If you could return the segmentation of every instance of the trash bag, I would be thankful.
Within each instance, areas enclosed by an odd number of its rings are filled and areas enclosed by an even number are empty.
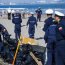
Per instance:
[[[3,47],[1,52],[0,53],[2,54],[0,54],[4,61],[5,62],[12,63],[14,55],[16,50],[16,46],[14,46],[15,42],[14,38],[13,41],[5,40],[8,42],[3,42]]]
[[[5,36],[4,41],[3,40],[4,45],[9,47],[10,49],[15,51],[17,47],[18,43],[18,41],[14,40],[16,39],[10,38],[10,35],[6,35],[8,36]]]
[[[4,48],[2,50],[1,55],[0,53],[1,57],[2,59],[3,57],[4,62],[12,63],[14,55],[14,53],[11,49],[10,51],[10,47],[9,49],[8,46],[4,46]]]
[[[19,65],[17,64],[22,65],[38,65],[36,63],[30,55],[30,53],[32,50],[32,46],[28,44],[23,44],[25,45],[20,46],[20,48],[18,52],[16,60],[15,65]]]

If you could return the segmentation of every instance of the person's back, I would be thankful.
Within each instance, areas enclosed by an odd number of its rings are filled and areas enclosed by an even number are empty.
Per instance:
[[[49,17],[49,18],[45,20],[45,22],[44,26],[43,31],[46,31],[49,26],[53,24],[53,20],[55,20],[51,17]]]
[[[40,15],[42,14],[42,11],[40,10],[39,9],[37,13]]]
[[[29,29],[28,30],[29,36],[30,38],[34,38],[35,28],[36,25],[37,27],[37,21],[35,17],[34,18],[34,14],[31,14],[31,15],[28,20],[27,25],[28,26],[29,24]]]
[[[45,12],[45,13],[47,17],[47,19],[45,19],[44,24],[45,22],[43,30],[45,33],[46,31],[50,25],[52,25],[54,21],[52,20],[54,20],[53,15],[53,9],[47,9]]]
[[[42,11],[43,10],[39,9],[37,11],[36,9],[37,17],[37,21],[39,21],[40,23],[41,19]]]
[[[52,26],[51,24],[47,30],[46,30],[44,38],[46,40],[51,39],[52,40],[56,40],[56,27],[57,25],[56,24],[52,24]]]
[[[46,65],[52,65],[52,60],[54,63],[54,57],[55,51],[56,39],[56,26],[58,26],[54,23],[55,24],[50,25],[48,29],[46,30],[44,38],[46,43],[47,43],[47,55],[48,59],[46,63]]]
[[[30,16],[32,17],[29,17],[29,19],[27,23],[28,26],[29,24],[29,27],[35,27],[36,24],[37,26],[37,22],[35,17],[34,16]]]
[[[51,24],[49,28],[48,29],[49,33],[48,34],[48,40],[49,38],[55,40],[56,40],[56,32],[55,28],[56,30],[56,25],[54,23],[52,26]]]
[[[21,25],[22,21],[21,14],[19,13],[15,13],[12,19],[12,23],[16,25],[14,26],[15,30],[14,28],[15,36],[15,37],[17,41],[20,37],[21,33]]]
[[[40,15],[42,14],[42,12],[41,8],[38,8],[35,12]]]
[[[21,16],[20,13],[15,13],[13,17],[12,22],[15,24],[21,24],[22,22]]]

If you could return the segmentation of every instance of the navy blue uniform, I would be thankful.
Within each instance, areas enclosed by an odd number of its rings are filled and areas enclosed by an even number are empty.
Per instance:
[[[55,55],[56,65],[65,65],[65,23],[64,25],[65,21],[60,21],[60,22],[57,27],[56,32],[57,36],[56,34],[57,41],[56,46],[56,51]],[[62,27],[61,29],[59,28]]]
[[[44,39],[47,44],[47,62],[46,60],[45,65],[54,65],[52,63],[55,50],[56,37],[56,24],[52,24],[54,25],[50,25],[48,29],[46,30],[45,34]]]
[[[32,17],[29,17],[27,24],[28,26],[29,24],[29,31],[28,29],[29,36],[30,38],[34,38],[35,28],[35,24],[37,27],[37,21],[35,17],[34,16],[30,16]]]
[[[22,24],[21,14],[19,13],[15,13],[13,17],[12,21],[15,25],[15,31],[14,29],[15,33],[15,37],[17,41],[20,37],[21,31],[21,22]]]
[[[51,17],[50,17],[43,22],[45,23],[44,26],[43,31],[46,31],[49,26],[53,24],[53,20],[55,20]]]
[[[41,9],[37,9],[39,10],[36,10],[37,16],[37,21],[41,21],[42,10]]]

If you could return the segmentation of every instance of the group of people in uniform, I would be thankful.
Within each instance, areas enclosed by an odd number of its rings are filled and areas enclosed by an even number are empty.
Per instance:
[[[15,38],[17,41],[20,37],[21,33],[21,29],[22,25],[21,26],[22,22],[22,18],[21,14],[19,10],[12,10],[12,12],[9,8],[8,10],[8,19],[11,19],[11,11],[12,13],[12,22],[15,26],[14,27]],[[28,19],[26,26],[28,26],[28,33],[30,38],[34,38],[35,30],[35,25],[37,28],[37,21],[41,21],[41,19],[42,11],[40,7],[35,11],[37,15],[37,17],[35,17],[33,12],[30,12],[31,15]]]
[[[47,44],[47,48],[46,46],[47,50],[46,49],[47,53],[47,60],[45,61],[45,65],[54,65],[52,64],[61,65],[65,65],[65,51],[64,53],[65,47],[65,24],[64,20],[65,22],[64,18],[64,14],[58,11],[55,11],[55,12],[51,9],[47,9],[49,10],[45,10],[47,11],[45,12],[47,16],[47,19],[43,22],[45,23],[44,26],[43,31],[45,32],[44,39]],[[37,20],[35,16],[34,18],[34,13],[31,12],[31,15],[28,20],[27,25],[28,26],[29,24],[29,31],[28,29],[29,36],[30,38],[34,38],[35,29],[35,25],[37,28],[37,22],[38,20],[41,21],[41,17],[42,11],[41,12],[40,7],[37,11],[36,9],[37,16]],[[17,14],[18,13],[14,14],[12,21],[15,25],[15,34],[16,32],[15,37],[16,39],[20,38],[21,30],[21,25],[22,21],[21,16],[19,13]],[[38,15],[39,12],[40,15]],[[54,14],[54,18],[53,16]]]
[[[45,33],[44,37],[45,43],[47,43],[46,49],[47,55],[47,59],[45,59],[45,65],[65,65],[65,25],[64,14],[58,11],[54,11],[51,9],[47,9],[49,10],[45,10],[47,11],[45,12],[47,16],[47,19],[43,22],[45,23],[44,26],[43,30]],[[29,26],[29,31],[28,29],[29,36],[30,38],[34,38],[35,30],[35,25],[37,28],[37,22],[38,20],[41,21],[42,10],[39,8],[40,9],[36,10],[37,16],[37,18],[35,17],[33,12],[31,12],[31,16],[29,17],[26,25]],[[17,12],[13,14],[12,17],[12,21],[14,25],[15,23],[15,29],[14,29],[16,41],[17,40],[20,38],[21,32],[21,24],[22,22],[21,13]]]
[[[45,61],[45,65],[65,65],[65,51],[64,53],[65,47],[65,25],[64,14],[58,11],[55,11],[55,12],[51,9],[47,9],[49,10],[46,10],[47,20],[46,18],[43,30],[45,32],[44,39],[47,44],[46,48],[47,56]],[[54,18],[52,17],[54,12],[55,16],[54,14]]]
[[[34,17],[34,13],[32,12],[30,12],[31,16],[29,17],[26,25],[30,27],[29,28],[28,30],[29,36],[30,38],[34,38],[35,30],[35,26],[37,26],[37,22],[38,20],[41,21],[41,19],[42,11],[40,7],[38,10],[36,10],[37,17],[38,18]],[[17,12],[13,14],[12,22],[15,24],[15,38],[18,40],[20,38],[21,32],[21,24],[22,22],[21,13]]]
[[[15,31],[15,37],[17,41],[20,37],[21,33],[21,29],[22,25],[21,26],[22,21],[21,14],[19,13],[15,13],[13,16],[12,21],[15,25],[15,28],[14,33]],[[30,38],[34,38],[35,28],[35,24],[37,27],[37,21],[35,17],[34,18],[34,13],[31,12],[31,16],[30,16],[26,25],[29,26],[29,31],[28,29],[29,36]]]

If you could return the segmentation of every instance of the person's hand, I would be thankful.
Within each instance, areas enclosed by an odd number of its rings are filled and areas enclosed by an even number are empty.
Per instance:
[[[59,26],[59,30],[62,30],[64,28],[60,27]]]

